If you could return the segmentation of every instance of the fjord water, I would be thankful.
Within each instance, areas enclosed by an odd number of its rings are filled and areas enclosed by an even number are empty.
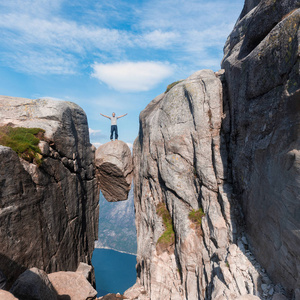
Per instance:
[[[103,296],[109,293],[118,293],[122,294],[130,287],[135,284],[136,278],[136,272],[135,268],[136,262],[136,256],[131,254],[123,253],[114,250],[108,249],[103,249],[95,248],[92,259],[92,263],[94,267],[95,271],[96,283],[96,288],[98,293],[98,297]]]

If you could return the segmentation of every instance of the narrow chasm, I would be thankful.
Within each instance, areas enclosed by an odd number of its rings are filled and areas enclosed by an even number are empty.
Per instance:
[[[137,243],[133,191],[132,178],[133,180],[133,168],[131,152],[126,143],[119,141],[113,141],[100,146],[96,151],[95,155],[98,184],[100,188],[99,209],[98,239],[95,243],[92,261],[94,267],[98,297],[104,296],[110,294],[122,294],[136,282],[136,263]]]

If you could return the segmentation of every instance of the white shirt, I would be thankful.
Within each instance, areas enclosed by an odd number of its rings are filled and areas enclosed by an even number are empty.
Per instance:
[[[111,125],[117,125],[117,117],[115,116],[116,117],[112,117],[114,116],[110,117],[111,121]]]

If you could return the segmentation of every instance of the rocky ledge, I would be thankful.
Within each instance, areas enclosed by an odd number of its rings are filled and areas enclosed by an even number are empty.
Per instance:
[[[97,175],[101,191],[102,191],[103,195],[107,201],[112,202],[127,200],[129,191],[130,191],[133,177],[133,168],[131,152],[127,144],[123,141],[115,140],[117,141],[112,141],[100,146],[96,152],[96,159]]]

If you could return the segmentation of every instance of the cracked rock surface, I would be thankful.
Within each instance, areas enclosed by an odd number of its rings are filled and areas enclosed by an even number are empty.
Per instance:
[[[103,195],[107,201],[112,202],[127,200],[129,191],[130,191],[133,177],[133,170],[132,157],[131,152],[128,146],[125,142],[119,140],[115,140],[100,146],[96,151],[95,160],[96,158],[97,175],[101,191],[102,191]]]
[[[137,257],[138,265],[138,284],[143,286],[147,293],[138,295],[141,299],[234,299],[241,295],[259,293],[258,281],[260,274],[244,253],[245,249],[238,246],[234,243],[242,233],[237,231],[235,216],[239,211],[233,200],[227,159],[226,128],[222,128],[222,118],[226,117],[222,108],[223,101],[222,82],[213,71],[203,70],[196,73],[172,88],[169,92],[154,99],[140,115],[140,133],[134,144],[135,185],[135,200],[138,247]],[[170,213],[175,234],[175,240],[165,251],[161,250],[159,239],[165,230],[162,219],[156,211],[156,207],[161,202],[165,203]],[[201,221],[201,229],[197,227],[188,216],[192,210],[198,211],[202,207],[204,214]]]
[[[300,284],[300,136],[300,80],[299,76],[300,64],[300,14],[299,1],[287,0],[283,1],[258,1],[252,5],[247,0],[243,13],[226,43],[224,50],[225,54],[222,64],[225,74],[229,95],[229,103],[231,119],[230,155],[235,193],[242,205],[246,226],[246,232],[252,251],[275,283],[283,285],[290,297],[297,294]],[[264,294],[271,289],[264,286]]]
[[[84,111],[74,103],[48,100],[33,100],[0,96],[0,126],[7,124],[14,126],[31,127],[38,127],[45,130],[45,140],[39,144],[43,157],[43,164],[39,167],[34,164],[20,159],[14,151],[7,147],[0,146],[0,222],[1,226],[0,235],[0,268],[8,279],[7,289],[13,282],[25,269],[35,266],[49,273],[61,270],[75,271],[80,261],[91,264],[91,258],[94,247],[94,241],[97,237],[98,213],[98,190],[94,164],[94,150],[89,141],[88,125]]]
[[[300,17],[299,0],[272,1],[246,0],[244,9],[225,45],[222,66],[225,70],[215,73],[209,70],[200,71],[174,86],[170,91],[155,98],[140,114],[140,131],[133,148],[135,172],[134,177],[136,220],[138,241],[137,262],[137,284],[125,293],[134,299],[215,299],[219,300],[244,299],[299,299],[300,246],[299,187],[300,112],[299,107],[300,92],[299,67],[299,31]],[[158,209],[163,202],[171,218],[171,224],[167,224]],[[205,214],[196,223],[191,216],[192,211],[201,211]],[[163,237],[166,245],[161,246]],[[170,237],[168,242],[166,232]]]

